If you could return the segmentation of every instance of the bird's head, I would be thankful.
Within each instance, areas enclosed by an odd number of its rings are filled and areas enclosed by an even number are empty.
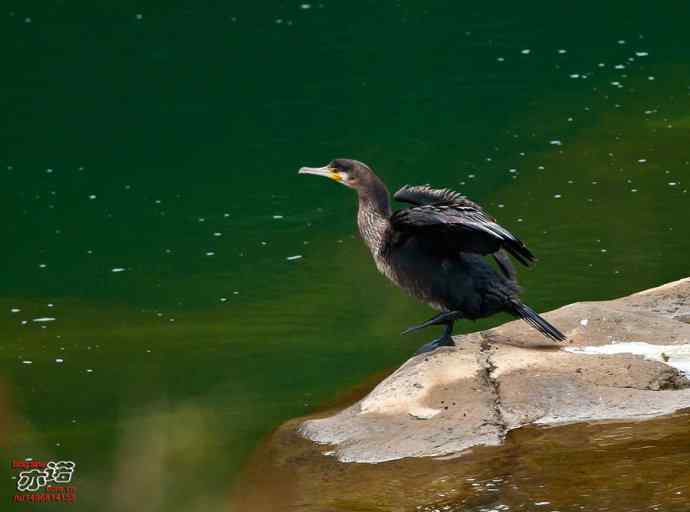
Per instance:
[[[326,177],[356,190],[363,190],[378,180],[378,179],[371,169],[365,164],[356,160],[346,159],[335,159],[325,166],[321,167],[303,167],[299,170],[299,174],[311,174]]]

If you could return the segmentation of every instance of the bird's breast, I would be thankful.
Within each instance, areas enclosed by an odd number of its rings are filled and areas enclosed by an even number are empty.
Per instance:
[[[381,272],[405,292],[437,310],[447,310],[460,300],[462,295],[472,288],[472,278],[468,273],[468,269],[460,259],[449,259],[428,251],[422,246],[410,240],[397,246],[377,259],[377,266]]]

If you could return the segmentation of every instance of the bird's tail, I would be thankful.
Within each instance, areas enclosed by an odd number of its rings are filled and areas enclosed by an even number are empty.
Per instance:
[[[528,306],[518,301],[513,301],[511,304],[513,313],[521,318],[544,335],[552,340],[561,342],[567,340],[566,336],[563,334],[555,327]]]

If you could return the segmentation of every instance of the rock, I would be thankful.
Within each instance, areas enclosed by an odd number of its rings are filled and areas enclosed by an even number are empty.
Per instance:
[[[514,321],[490,330],[456,337],[456,346],[413,357],[360,401],[329,417],[304,421],[299,428],[301,435],[317,443],[333,445],[334,454],[340,461],[374,463],[410,457],[448,456],[478,445],[497,445],[502,443],[508,431],[530,424],[553,424],[586,421],[650,418],[690,407],[690,381],[679,369],[690,370],[690,277],[613,301],[574,303],[544,315],[570,338],[566,346],[555,346],[522,321]]]

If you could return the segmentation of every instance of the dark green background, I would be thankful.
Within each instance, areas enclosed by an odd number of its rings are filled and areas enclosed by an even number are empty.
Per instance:
[[[184,2],[163,3],[63,1],[5,3],[0,11],[3,126],[0,130],[2,285],[0,301],[0,448],[7,468],[10,458],[74,459],[79,510],[198,510],[223,504],[241,466],[263,435],[287,418],[307,413],[376,371],[397,366],[433,333],[399,337],[401,329],[431,314],[379,277],[354,229],[354,194],[327,181],[295,174],[300,165],[322,165],[334,157],[353,157],[369,163],[393,189],[407,182],[454,187],[478,201],[527,242],[541,260],[535,270],[522,272],[526,301],[540,311],[580,300],[610,298],[688,275],[688,186],[690,119],[690,42],[687,3],[594,2],[590,3],[344,2]],[[3,471],[2,500],[9,500],[16,482]],[[504,321],[459,324],[464,332]],[[31,320],[46,316],[57,320],[43,324]]]

